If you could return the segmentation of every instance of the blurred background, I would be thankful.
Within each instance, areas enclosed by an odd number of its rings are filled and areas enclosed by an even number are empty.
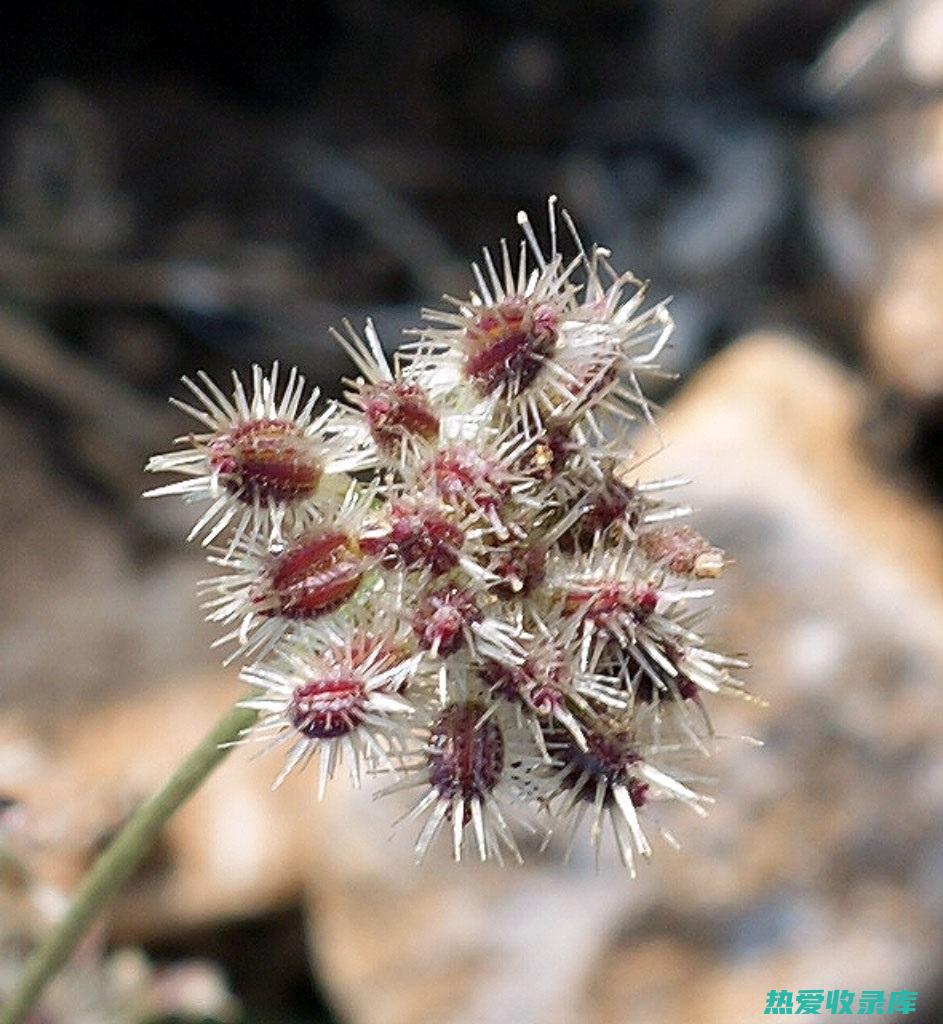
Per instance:
[[[186,517],[175,503],[141,502],[144,460],[183,428],[166,401],[182,372],[296,361],[331,394],[344,365],[327,339],[327,325],[372,313],[388,344],[444,291],[468,290],[466,260],[514,230],[519,207],[540,223],[548,192],[558,193],[583,230],[672,301],[678,331],[664,364],[682,376],[659,391],[670,446],[649,469],[690,475],[698,526],[737,560],[723,584],[715,631],[731,649],[751,652],[751,684],[770,707],[718,706],[719,731],[764,739],[762,752],[731,741],[717,759],[717,808],[707,823],[678,819],[683,853],[663,848],[633,884],[607,855],[598,874],[585,847],[565,866],[556,847],[519,870],[411,862],[409,835],[388,836],[391,811],[339,784],[319,807],[310,775],[269,794],[275,762],[238,752],[173,823],[104,926],[91,935],[34,1020],[48,1024],[213,1021],[234,1024],[736,1024],[761,1020],[768,989],[916,989],[920,1024],[943,1019],[943,11],[942,0],[546,0],[542,3],[342,1],[247,7],[216,21],[196,5],[126,5],[105,19],[76,4],[38,2],[5,14],[0,94],[0,994],[9,988],[33,939],[47,928],[95,854],[238,692],[234,672],[220,668],[196,608],[201,556],[183,545]]]

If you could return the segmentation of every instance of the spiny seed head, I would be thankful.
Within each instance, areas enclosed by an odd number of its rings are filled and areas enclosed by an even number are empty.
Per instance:
[[[314,679],[296,688],[291,698],[287,714],[293,727],[310,739],[329,739],[341,736],[354,730],[363,722],[367,699],[367,692],[363,680],[354,673],[337,670],[320,678]]]
[[[482,621],[482,614],[473,590],[448,586],[425,593],[419,600],[412,622],[420,647],[442,656],[454,654],[464,645],[467,633],[472,624]]]
[[[720,575],[724,566],[724,552],[688,527],[676,527],[666,526],[643,531],[638,538],[639,547],[654,561],[661,563],[673,574],[698,578],[714,578]]]
[[[516,395],[528,388],[540,372],[546,359],[552,355],[557,341],[558,313],[549,305],[534,306],[525,299],[512,297],[480,313],[468,327],[466,333],[467,353],[463,369],[484,396],[500,389],[507,395]]]
[[[254,599],[260,614],[302,620],[311,620],[334,611],[346,602],[358,588],[363,576],[364,562],[353,539],[342,531],[315,530],[300,537],[272,559],[260,583]]]
[[[371,435],[378,448],[387,456],[397,456],[404,439],[425,443],[434,443],[439,435],[439,419],[425,390],[416,382],[396,380],[378,382],[362,387],[361,402]]]
[[[504,600],[527,597],[536,591],[545,580],[548,551],[544,544],[535,543],[527,545],[513,545],[505,551],[499,553],[492,570],[500,581],[494,588],[494,592]]]
[[[597,537],[604,534],[617,523],[624,522],[629,529],[633,529],[637,523],[637,513],[634,507],[635,491],[625,484],[608,474],[605,480],[588,488],[584,496],[585,510],[578,520],[560,539],[561,548],[569,552],[577,550],[588,551],[593,547]]]
[[[363,539],[361,543],[364,549],[379,555],[384,566],[409,570],[425,568],[433,575],[440,575],[452,569],[458,564],[460,551],[465,539],[464,531],[435,504],[396,500],[391,502],[387,511],[389,526],[381,535]]]
[[[631,508],[634,497],[634,490],[610,475],[606,480],[589,494],[589,507],[580,522],[585,534],[605,531],[609,526],[622,519]]]
[[[636,584],[618,579],[609,578],[600,580],[591,587],[587,586],[567,593],[564,603],[565,611],[569,614],[580,614],[583,621],[590,622],[599,627],[606,628],[613,622],[625,617],[641,622],[655,611],[658,601],[658,592],[646,584]]]
[[[445,708],[431,726],[427,749],[429,783],[440,797],[451,802],[456,795],[465,801],[465,825],[470,819],[470,802],[474,797],[483,798],[490,794],[501,780],[505,763],[505,742],[500,726],[493,716],[483,720],[487,707],[483,702],[472,701],[450,705]]]
[[[481,678],[491,691],[505,699],[531,708],[541,715],[549,715],[561,708],[565,701],[565,695],[572,682],[573,671],[571,663],[563,650],[552,644],[545,644],[532,651],[518,664],[509,664],[491,659],[485,660],[480,669]]]
[[[212,439],[208,444],[210,465],[229,492],[246,504],[265,503],[271,500],[279,504],[287,504],[312,497],[316,491],[324,471],[324,463],[316,441],[308,437],[291,421],[262,418],[243,423]]]
[[[618,726],[600,722],[594,727],[584,728],[585,748],[581,748],[572,735],[558,728],[553,730],[547,740],[547,749],[562,767],[572,769],[566,777],[568,786],[573,786],[585,773],[589,784],[580,789],[579,798],[592,802],[595,796],[597,781],[606,785],[605,806],[612,802],[612,786],[628,786],[632,796],[631,768],[639,761],[631,732]],[[647,789],[644,785],[634,787],[633,804],[638,807],[643,803]],[[642,802],[636,804],[636,795]]]
[[[457,444],[442,449],[436,453],[426,468],[425,475],[431,480],[439,497],[445,502],[458,507],[466,506],[486,510],[498,508],[507,500],[510,493],[510,477],[498,460],[467,444]]]

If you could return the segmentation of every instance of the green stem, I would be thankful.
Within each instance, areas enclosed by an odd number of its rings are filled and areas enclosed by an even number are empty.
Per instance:
[[[0,1010],[0,1024],[20,1024],[35,1005],[44,988],[69,958],[89,925],[128,880],[150,849],[165,823],[194,792],[228,754],[232,743],[255,722],[257,712],[240,707],[233,707],[178,768],[159,792],[139,807],[96,862],[81,886],[65,916],[32,955],[12,997]]]

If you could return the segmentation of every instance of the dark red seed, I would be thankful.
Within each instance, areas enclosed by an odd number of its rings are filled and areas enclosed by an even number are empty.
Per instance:
[[[412,438],[427,442],[434,442],[439,436],[439,419],[432,406],[428,396],[420,385],[404,381],[384,381],[364,387],[362,394],[362,405],[372,437],[379,448],[387,455],[397,455],[403,438]]]
[[[621,581],[602,579],[591,590],[587,588],[568,593],[564,600],[564,613],[569,614],[582,613],[582,618],[602,628],[627,617],[639,622],[651,615],[657,607],[658,592],[646,585],[631,588]]]
[[[316,492],[324,471],[324,464],[317,443],[291,422],[259,418],[239,425],[209,442],[209,460],[224,486],[240,500],[250,504],[272,500],[279,504],[289,504],[309,498]]]
[[[339,737],[354,730],[363,722],[367,700],[367,693],[363,681],[353,673],[335,672],[320,679],[316,679],[296,688],[291,698],[287,713],[290,722],[299,732],[312,739],[327,739]]]
[[[442,656],[448,656],[459,650],[464,644],[466,631],[472,624],[481,621],[483,616],[472,591],[449,587],[427,593],[421,599],[411,621],[420,646],[428,651],[434,649]]]
[[[434,575],[445,573],[458,564],[460,550],[465,540],[463,531],[433,506],[418,506],[403,502],[393,502],[389,510],[390,529],[383,537],[369,540],[370,547],[382,558],[385,565],[391,568],[415,569],[426,568]]]
[[[510,395],[516,395],[531,385],[557,345],[557,315],[547,307],[531,308],[525,301],[509,300],[480,315],[466,332],[467,348],[465,372],[475,383],[481,393],[488,394],[503,386]]]
[[[586,743],[586,750],[582,750],[568,732],[559,729],[548,735],[547,744],[550,751],[563,765],[572,769],[565,778],[563,785],[570,789],[585,772],[590,779],[580,792],[580,798],[591,802],[595,799],[596,782],[601,780],[606,784],[605,805],[612,803],[611,787],[620,785],[628,786],[631,798],[633,781],[630,777],[630,769],[639,759],[632,746],[630,734],[617,728],[610,731],[604,724],[594,728],[584,727],[583,732]]]
[[[544,715],[549,715],[562,707],[565,701],[565,691],[570,679],[569,663],[563,653],[552,646],[530,653],[519,666],[510,666],[490,659],[485,661],[479,670],[482,681],[496,694],[507,700],[525,705]]]
[[[440,498],[451,505],[464,505],[485,510],[497,508],[505,502],[510,493],[510,480],[500,463],[483,455],[474,448],[466,445],[456,445],[440,450],[426,468],[425,475],[431,479]]]
[[[631,604],[632,610],[636,618],[644,618],[654,613],[658,602],[658,592],[649,586],[642,586],[636,588],[632,595]]]
[[[652,560],[663,563],[667,570],[677,575],[693,575],[701,578],[718,576],[722,566],[724,553],[689,527],[672,527],[668,526],[645,531],[639,535],[638,545]]]
[[[698,700],[700,696],[700,688],[691,680],[683,675],[678,678],[678,692],[682,699],[687,700]]]
[[[646,783],[636,779],[632,779],[629,784],[628,788],[630,799],[634,807],[638,809],[644,806],[647,802],[648,797],[649,785]]]
[[[544,581],[546,573],[547,550],[543,545],[535,544],[528,546],[520,546],[512,548],[500,556],[493,570],[503,581],[493,587],[495,592],[504,601],[529,595]]]
[[[479,702],[468,702],[451,705],[445,709],[431,727],[428,748],[429,783],[448,802],[458,795],[465,801],[465,823],[470,819],[469,800],[475,797],[483,798],[493,790],[501,779],[505,762],[505,747],[503,735],[499,725],[493,716],[481,722],[486,706]]]
[[[587,550],[592,546],[597,536],[603,534],[618,521],[625,521],[628,526],[634,527],[638,516],[633,507],[635,495],[634,489],[611,477],[602,484],[588,491],[586,496],[587,508],[576,523],[561,539],[561,548],[568,552],[578,549]]]
[[[267,577],[256,598],[257,603],[264,606],[259,613],[266,615],[280,615],[291,619],[310,620],[337,609],[351,597],[360,584],[363,573],[363,562],[351,538],[342,532],[317,532],[303,537],[275,559],[269,568]]]

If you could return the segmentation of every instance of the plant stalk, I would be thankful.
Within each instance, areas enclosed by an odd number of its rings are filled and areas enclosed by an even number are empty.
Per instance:
[[[139,807],[92,867],[64,917],[32,954],[10,1000],[0,1008],[0,1024],[21,1024],[35,1005],[47,984],[67,961],[90,924],[129,879],[151,848],[164,825],[197,789],[228,754],[234,741],[255,722],[258,712],[236,706],[229,710],[213,729],[180,765],[161,790]]]

